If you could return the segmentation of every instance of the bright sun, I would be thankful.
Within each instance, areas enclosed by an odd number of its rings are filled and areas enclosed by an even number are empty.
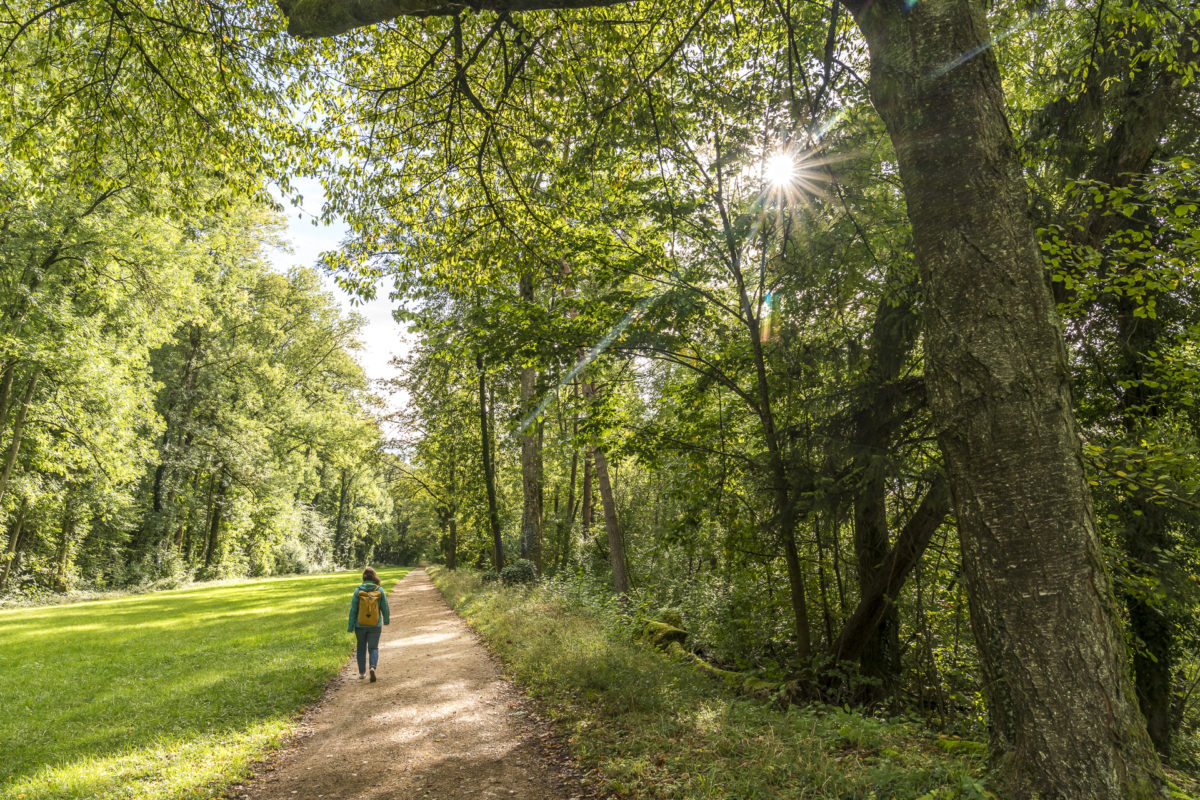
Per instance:
[[[768,158],[765,164],[764,173],[765,180],[774,187],[781,187],[791,184],[796,176],[796,167],[793,157],[789,153],[780,152]]]

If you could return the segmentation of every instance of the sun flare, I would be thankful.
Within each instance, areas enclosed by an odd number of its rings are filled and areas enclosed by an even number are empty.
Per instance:
[[[792,183],[796,177],[796,163],[791,153],[781,152],[768,157],[764,166],[764,177],[767,183],[775,187],[783,187]]]

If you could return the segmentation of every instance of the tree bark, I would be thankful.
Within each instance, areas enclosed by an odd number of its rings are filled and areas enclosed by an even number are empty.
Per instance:
[[[70,560],[70,549],[74,536],[76,524],[76,510],[69,495],[65,501],[63,520],[61,524],[59,545],[56,554],[56,571],[54,581],[54,590],[64,594],[69,588],[67,576]]]
[[[1095,37],[1088,54],[1088,90],[1077,96],[1061,95],[1033,118],[1033,138],[1045,144],[1050,160],[1060,161],[1063,181],[1087,178],[1114,187],[1134,187],[1150,172],[1172,129],[1187,113],[1184,66],[1200,62],[1196,23],[1189,23],[1179,38],[1174,60],[1133,63],[1161,34],[1150,18],[1131,27],[1105,31],[1104,15],[1097,15]],[[1104,364],[1096,366],[1125,387],[1115,398],[1127,439],[1135,441],[1143,435],[1143,426],[1164,411],[1161,390],[1144,383],[1147,351],[1170,349],[1172,336],[1162,318],[1137,317],[1139,301],[1124,294],[1115,298],[1100,296],[1093,305],[1091,319],[1115,319],[1116,359],[1106,349]],[[1133,658],[1135,686],[1151,739],[1163,759],[1170,758],[1173,723],[1171,689],[1177,628],[1161,604],[1151,603],[1145,593],[1133,592],[1124,597],[1136,646]],[[1161,581],[1170,568],[1169,512],[1142,492],[1131,497],[1119,510],[1123,521],[1122,542],[1132,571]],[[1096,202],[1083,226],[1072,234],[1076,241],[1104,253],[1105,239],[1119,229],[1138,229],[1153,238],[1159,222],[1142,209],[1130,218]],[[1110,411],[1103,408],[1099,425],[1108,425]],[[1130,268],[1117,263],[1106,267],[1124,272]]]
[[[227,481],[219,475],[213,475],[216,483],[215,492],[212,497],[207,543],[205,548],[204,565],[205,570],[210,572],[216,567],[219,554],[220,531],[224,514],[225,498],[227,490]]]
[[[570,556],[571,530],[576,511],[576,488],[579,460],[579,453],[577,448],[573,448],[572,452],[570,474],[566,507],[560,516],[557,522],[559,533],[558,551],[556,555],[556,571],[564,568],[569,561]]]
[[[28,381],[13,423],[12,432],[12,437],[2,472],[0,472],[0,502],[3,499],[16,462],[24,432],[27,412],[42,372],[41,365],[35,367]]]
[[[592,482],[593,470],[592,455],[590,449],[585,452],[584,461],[584,470],[582,484],[581,532],[582,538],[585,542],[589,540],[594,519],[594,492]]]
[[[503,544],[497,504],[494,469],[491,452],[488,418],[487,391],[482,353],[477,353],[476,358],[479,386],[479,412],[481,443],[481,456],[488,502],[489,523],[493,541],[493,550],[494,568],[498,573],[504,566]]]
[[[456,569],[457,565],[457,522],[455,514],[450,512],[448,522],[447,568],[452,571]]]
[[[876,308],[872,330],[863,390],[853,427],[854,468],[860,480],[853,506],[854,538],[858,577],[864,600],[868,597],[871,588],[887,575],[882,572],[891,547],[887,509],[887,483],[892,461],[890,457],[895,431],[919,403],[907,402],[910,394],[924,395],[919,382],[906,384],[899,381],[904,364],[915,345],[919,328],[912,296],[916,287],[900,279],[899,271],[890,270],[884,281],[884,292]],[[873,616],[875,626],[858,652],[863,674],[879,680],[884,694],[892,692],[900,674],[899,610],[894,602],[899,589],[899,584],[888,593],[881,613]]]
[[[609,479],[607,463],[604,453],[599,447],[593,447],[593,456],[597,479],[599,484],[609,548],[610,561],[613,577],[614,588],[618,595],[624,596],[628,593],[629,583],[622,537],[613,494]]]
[[[623,543],[614,497],[609,477],[606,458],[602,450],[597,444],[590,449],[601,497],[601,501],[609,547],[609,554],[615,592],[623,597],[628,593],[629,583]],[[589,403],[594,400],[596,394],[594,381],[589,379],[583,382],[583,396]]]
[[[523,508],[520,540],[521,556],[535,562],[538,574],[542,574],[542,458],[540,436],[541,422],[534,420],[527,420],[525,427],[520,433]],[[525,418],[534,410],[537,373],[532,364],[522,367],[520,382],[521,417]],[[520,278],[520,298],[531,306],[534,299],[534,287],[532,274],[523,274]]]
[[[350,555],[350,549],[345,539],[345,519],[347,510],[351,479],[347,468],[342,468],[339,487],[339,501],[334,534],[334,554],[335,560],[344,565],[349,563]]]
[[[20,555],[25,522],[28,511],[28,500],[23,498],[10,532],[3,572],[0,575],[0,593],[7,588],[10,575],[14,573],[18,565],[17,563]]]
[[[991,50],[982,0],[926,0],[907,9],[901,0],[850,3],[870,48],[870,93],[894,143],[925,294],[927,386],[952,489],[994,750],[1005,754],[1007,789],[1016,797],[1112,799],[1158,797],[1164,779],[1135,699],[1111,587],[1100,552],[1071,401],[1063,344],[1031,222],[1021,165],[1006,121],[999,70]]]
[[[11,390],[15,378],[16,368],[18,362],[16,358],[10,358],[5,362],[2,379],[0,377],[0,432],[6,427],[7,418],[11,396]]]
[[[951,499],[948,485],[944,477],[939,476],[929,488],[921,503],[899,534],[893,547],[888,551],[870,577],[870,582],[864,584],[862,597],[831,648],[834,661],[859,658],[876,645],[879,623],[894,607],[893,600],[920,559],[934,534],[949,512]]]
[[[854,460],[860,475],[860,484],[854,500],[854,542],[857,561],[857,572],[864,599],[883,568],[890,546],[886,508],[886,457],[882,452],[872,450],[859,453]],[[860,664],[864,674],[882,680],[884,689],[889,691],[898,677],[900,669],[899,636],[899,611],[892,600],[896,594],[890,594],[876,618],[874,629],[865,634],[860,654]]]

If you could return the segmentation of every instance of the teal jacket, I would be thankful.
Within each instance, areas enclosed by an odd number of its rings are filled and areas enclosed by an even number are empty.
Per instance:
[[[359,592],[381,589],[381,585],[365,582],[356,588],[353,595],[349,613],[348,632],[353,632],[358,627],[379,627],[390,623],[390,613],[386,593],[381,592],[380,602],[381,624],[374,626],[357,626],[357,620],[359,601]]]

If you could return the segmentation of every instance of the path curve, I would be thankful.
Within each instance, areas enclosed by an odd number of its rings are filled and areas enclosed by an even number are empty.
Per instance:
[[[420,569],[411,572],[388,593],[391,618],[381,637],[378,682],[359,681],[353,656],[307,718],[298,739],[261,767],[251,785],[235,789],[234,796],[256,800],[390,800],[400,798],[426,800],[575,800],[592,796],[564,756],[558,754],[548,726],[537,721],[521,694],[506,680],[474,634],[449,607],[427,575]]]

